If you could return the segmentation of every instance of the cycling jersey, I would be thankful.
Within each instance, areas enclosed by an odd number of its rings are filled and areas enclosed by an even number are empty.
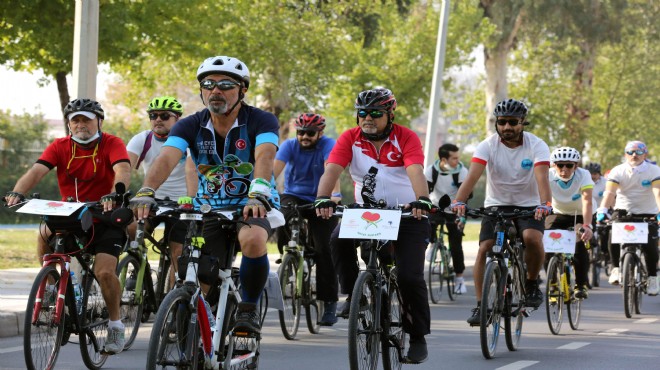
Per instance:
[[[629,214],[658,214],[658,209],[652,189],[653,182],[660,181],[660,167],[648,162],[644,162],[636,167],[632,167],[627,163],[621,164],[613,168],[608,175],[607,181],[618,184],[614,209],[620,209],[627,210]]]
[[[74,142],[69,136],[56,139],[48,146],[37,161],[50,169],[57,167],[57,176],[60,193],[63,201],[70,197],[81,202],[88,202],[99,201],[101,197],[112,192],[115,178],[114,165],[121,162],[130,162],[123,141],[118,137],[103,132],[100,139],[96,145],[92,145],[88,148],[84,148]]]
[[[459,162],[456,169],[448,171],[442,170],[439,165],[439,159],[434,164],[425,168],[424,172],[427,182],[433,182],[433,167],[437,170],[438,174],[434,188],[430,194],[430,198],[433,204],[437,205],[441,197],[446,194],[453,200],[454,200],[460,184],[464,181],[467,176],[468,171],[463,164]],[[454,173],[458,173],[458,185],[454,181]]]
[[[175,200],[182,196],[187,195],[185,165],[186,155],[184,154],[165,182],[156,190],[156,198],[161,199],[169,198]],[[141,165],[145,175],[146,175],[160,152],[164,142],[157,139],[155,135],[151,135],[151,145],[147,151]],[[139,157],[143,151],[148,136],[151,130],[146,130],[134,136],[128,143],[126,148],[129,153],[132,153]]]
[[[593,188],[593,182],[590,173],[586,170],[581,168],[577,168],[572,178],[566,183],[559,177],[555,168],[549,169],[549,177],[550,187],[552,194],[552,201],[553,213],[568,215],[582,215],[582,191]]]
[[[202,204],[209,204],[213,206],[244,205],[248,199],[247,195],[254,171],[255,155],[255,148],[260,145],[269,143],[278,146],[279,123],[273,114],[242,103],[236,120],[225,137],[218,137],[211,120],[210,112],[206,108],[180,120],[174,125],[164,146],[169,146],[179,149],[183,155],[188,147],[198,171],[199,183],[195,206],[198,207]],[[271,200],[279,208],[279,196],[275,187],[275,178],[271,176]]]
[[[593,209],[593,213],[596,214],[598,208],[603,198],[604,193],[606,186],[607,179],[602,175],[598,180],[594,182],[593,192],[592,193]]]
[[[497,134],[492,135],[478,145],[473,156],[472,161],[486,166],[487,176],[486,198],[484,203],[485,207],[508,205],[522,207],[532,207],[540,204],[540,197],[533,169],[537,166],[542,165],[549,166],[550,151],[546,143],[536,136],[528,132],[523,132],[523,142],[521,146],[510,148],[504,145]]]
[[[339,138],[328,159],[328,163],[338,164],[344,168],[350,164],[350,173],[355,185],[355,201],[360,204],[365,203],[361,193],[364,185],[364,177],[372,167],[378,170],[375,179],[375,187],[373,194],[376,199],[384,199],[388,205],[406,204],[417,200],[405,168],[414,164],[424,165],[424,156],[421,143],[417,135],[411,130],[394,123],[392,131],[378,151],[373,143],[363,138],[359,127],[352,128],[344,132]]]
[[[301,146],[297,139],[289,139],[282,143],[280,148],[276,155],[275,159],[279,160],[286,163],[284,174],[284,190],[283,194],[290,195],[312,202],[315,200],[318,188],[319,180],[323,174],[325,162],[328,158],[332,149],[335,144],[335,140],[325,136],[321,136],[313,149],[306,149]]]

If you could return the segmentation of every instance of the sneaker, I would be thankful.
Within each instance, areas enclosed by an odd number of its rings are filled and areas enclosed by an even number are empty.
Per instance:
[[[543,295],[539,287],[538,281],[536,280],[530,282],[528,281],[526,288],[527,293],[525,299],[525,303],[526,307],[530,307],[537,308],[543,303]]]
[[[574,297],[578,299],[587,299],[588,297],[588,288],[586,284],[585,284],[581,286],[576,286],[574,290]]]
[[[324,302],[324,313],[319,323],[322,326],[331,326],[337,323],[338,319],[336,315],[337,303],[336,301],[332,302]]]
[[[658,278],[657,276],[649,276],[648,279],[648,289],[647,291],[649,296],[657,296],[660,290]]]
[[[434,247],[430,246],[426,249],[425,258],[425,260],[429,262],[430,262],[432,257],[433,248]]]
[[[108,332],[107,337],[105,343],[104,352],[111,355],[118,354],[122,352],[124,348],[125,344],[125,328],[108,327]]]
[[[350,309],[350,301],[351,297],[349,295],[342,306],[337,312],[336,316],[339,317],[346,319],[349,317]]]
[[[236,316],[236,322],[233,331],[236,332],[246,332],[249,334],[260,334],[261,327],[261,323],[259,315],[256,308],[256,304],[248,303],[240,303],[238,309]]]
[[[465,285],[465,282],[463,277],[458,277],[456,278],[455,279],[455,285],[454,294],[459,294],[459,295],[467,293],[467,289]]]
[[[467,319],[468,324],[472,326],[476,326],[480,325],[480,307],[478,304],[477,307],[473,308],[471,312],[471,316]]]
[[[408,362],[418,364],[423,362],[427,360],[428,354],[427,345],[424,336],[411,336],[409,343],[409,349],[406,357]]]
[[[619,285],[620,281],[620,271],[618,267],[614,267],[611,272],[608,280],[611,285]]]

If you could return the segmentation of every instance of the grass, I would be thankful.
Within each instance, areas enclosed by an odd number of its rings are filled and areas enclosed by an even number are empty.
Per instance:
[[[0,232],[0,255],[4,257],[0,259],[0,269],[39,267],[40,265],[36,253],[36,244],[38,233],[36,229],[2,229]],[[464,240],[469,241],[478,240],[478,236],[481,223],[475,222],[467,224],[464,231],[465,235]],[[268,254],[278,254],[277,247],[275,243],[268,243]],[[158,259],[157,254],[150,250],[148,256],[149,260],[154,261]],[[157,229],[156,232],[162,235],[162,229]]]

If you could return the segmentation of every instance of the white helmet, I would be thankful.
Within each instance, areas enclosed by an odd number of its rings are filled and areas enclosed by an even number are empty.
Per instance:
[[[246,88],[248,88],[250,80],[248,67],[243,62],[236,58],[224,56],[214,56],[206,59],[199,67],[197,73],[197,79],[201,82],[206,76],[217,73],[231,76],[243,82]]]
[[[561,147],[554,150],[551,154],[551,162],[557,162],[566,161],[575,162],[579,162],[581,158],[580,153],[576,149],[569,147]]]

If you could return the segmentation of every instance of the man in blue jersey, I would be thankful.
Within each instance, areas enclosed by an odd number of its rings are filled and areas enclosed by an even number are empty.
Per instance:
[[[234,330],[260,333],[260,321],[256,305],[267,282],[269,271],[266,242],[272,231],[266,216],[268,200],[279,207],[279,196],[274,186],[273,163],[278,144],[279,123],[274,115],[246,104],[243,99],[249,87],[250,79],[247,66],[235,57],[217,56],[206,59],[198,68],[197,77],[200,84],[200,97],[207,108],[180,120],[174,125],[158,157],[145,177],[143,185],[131,202],[139,219],[146,218],[150,207],[154,204],[155,191],[168,177],[188,148],[198,171],[198,186],[197,197],[192,200],[194,207],[208,204],[213,207],[243,207],[245,222],[238,225],[238,240],[242,254],[240,276],[242,301],[239,305]],[[206,243],[202,254],[210,253],[222,258],[221,237],[224,233],[217,222],[204,222],[203,235]]]
[[[324,136],[323,131],[326,125],[324,116],[311,113],[305,113],[298,117],[295,124],[296,138],[287,140],[283,142],[275,158],[274,171],[276,179],[284,169],[284,191],[281,197],[281,204],[313,204],[316,197],[319,181],[323,174],[326,161],[335,143],[334,139]],[[336,218],[327,219],[317,218],[313,209],[308,212],[307,217],[315,249],[317,298],[324,302],[324,312],[319,325],[330,326],[337,322],[336,309],[338,298],[338,286],[337,277],[332,262],[329,244],[331,234],[337,223]],[[283,248],[290,239],[290,231],[286,225],[278,229],[278,250],[283,254]],[[332,194],[333,201],[338,202],[342,199],[338,180]],[[293,215],[292,211],[284,208],[283,212],[287,220]]]

